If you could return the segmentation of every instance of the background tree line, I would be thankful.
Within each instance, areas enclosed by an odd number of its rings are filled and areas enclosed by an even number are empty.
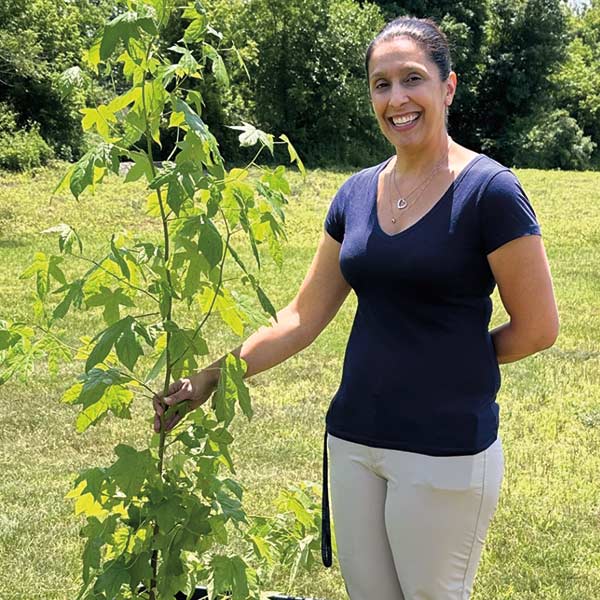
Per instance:
[[[211,21],[218,23],[224,38],[215,40],[226,64],[193,83],[204,103],[202,115],[220,142],[224,157],[232,162],[249,158],[237,142],[238,132],[227,127],[245,121],[269,131],[287,133],[308,166],[361,166],[381,161],[392,149],[380,133],[370,106],[364,63],[366,45],[385,22],[398,15],[431,16],[439,22],[450,39],[459,86],[448,124],[453,138],[510,166],[571,169],[600,168],[600,0],[576,11],[563,0],[460,0],[450,3],[439,0],[374,1],[356,0],[204,0],[202,4]],[[81,156],[89,142],[81,132],[79,110],[88,102],[109,101],[123,85],[120,72],[102,72],[102,85],[92,88],[85,77],[86,55],[104,18],[127,10],[126,1],[97,0],[0,0],[0,168],[24,168],[40,164],[53,157],[71,160]],[[186,24],[173,21],[171,40],[163,52],[178,53],[174,47]],[[158,152],[167,157],[176,141],[164,123],[165,141]],[[73,92],[64,93],[65,77],[78,80]],[[229,77],[231,87],[211,85]],[[84,68],[60,75],[75,64]]]

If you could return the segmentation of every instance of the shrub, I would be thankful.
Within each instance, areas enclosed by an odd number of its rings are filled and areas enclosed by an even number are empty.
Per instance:
[[[583,170],[591,167],[590,158],[596,145],[589,136],[585,136],[577,121],[562,109],[555,109],[536,118],[520,137],[516,158],[518,166],[546,169],[557,168],[567,170]]]
[[[0,134],[10,132],[14,132],[17,128],[17,122],[16,124],[17,114],[8,103],[4,102],[0,102]]]
[[[26,170],[46,164],[54,155],[53,151],[48,145],[39,133],[39,126],[35,124],[27,130],[8,131],[4,130],[0,133],[0,168],[16,171]]]

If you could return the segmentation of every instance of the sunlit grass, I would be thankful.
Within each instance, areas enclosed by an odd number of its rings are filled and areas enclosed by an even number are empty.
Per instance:
[[[526,170],[517,172],[539,216],[552,270],[561,317],[561,334],[553,349],[516,363],[502,366],[501,431],[506,457],[506,471],[501,499],[490,533],[476,582],[475,600],[592,600],[600,598],[600,210],[600,174]],[[74,409],[59,403],[60,395],[78,372],[79,365],[68,365],[53,379],[40,367],[25,381],[14,381],[0,388],[0,600],[73,600],[79,575],[79,520],[73,516],[70,502],[63,499],[74,473],[84,467],[109,463],[116,442],[140,444],[150,435],[149,406],[139,401],[132,422],[107,421],[80,436],[74,432]],[[320,481],[324,415],[339,381],[344,350],[356,304],[351,295],[333,322],[310,347],[288,361],[249,380],[256,415],[250,423],[241,417],[231,426],[236,439],[233,452],[240,480],[245,486],[248,512],[267,513],[280,488],[300,480]],[[39,232],[59,222],[68,222],[80,232],[90,253],[98,257],[112,232],[126,230],[146,236],[160,235],[156,222],[144,215],[144,191],[137,183],[123,188],[114,177],[78,203],[69,198],[48,199],[61,171],[49,170],[32,175],[0,175],[0,318],[27,318],[32,282],[18,278],[36,250],[54,251],[55,241]],[[316,248],[328,202],[349,173],[314,170],[303,184],[299,175],[292,176],[293,192],[287,212],[288,236],[282,271],[268,261],[260,280],[277,309],[285,305],[296,293]],[[311,575],[301,574],[291,590],[287,589],[287,573],[279,573],[268,588],[295,595],[342,600],[346,596],[336,560],[332,569],[319,568]],[[98,330],[99,315],[75,313],[61,325],[69,339]],[[211,360],[240,343],[216,322],[208,325]],[[496,292],[492,327],[507,320]]]

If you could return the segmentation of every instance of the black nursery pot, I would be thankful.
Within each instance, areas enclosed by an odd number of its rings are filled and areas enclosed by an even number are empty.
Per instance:
[[[191,600],[209,600],[208,591],[206,587],[197,587],[194,593],[191,598]],[[269,596],[269,600],[314,600],[310,598],[301,597],[297,597],[278,595],[273,595]],[[176,600],[187,600],[188,597],[186,593],[181,592],[176,595]]]

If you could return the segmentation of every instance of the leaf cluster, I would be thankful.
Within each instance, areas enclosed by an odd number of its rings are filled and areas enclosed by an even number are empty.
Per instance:
[[[82,361],[83,372],[64,394],[62,401],[79,409],[75,427],[82,432],[109,416],[129,419],[134,400],[153,396],[155,384],[165,394],[173,381],[194,372],[210,351],[202,329],[213,314],[240,337],[246,325],[267,324],[278,315],[258,279],[266,254],[281,266],[281,245],[285,238],[285,207],[290,190],[285,167],[265,168],[255,162],[262,149],[273,155],[275,143],[285,144],[291,160],[304,172],[303,164],[287,136],[276,138],[246,122],[237,127],[241,146],[260,146],[254,161],[245,168],[226,169],[217,140],[202,118],[203,98],[192,83],[210,69],[222,86],[229,82],[221,57],[209,38],[220,36],[209,24],[200,1],[188,4],[181,14],[188,24],[181,39],[165,53],[160,33],[176,11],[168,0],[129,1],[125,10],[108,22],[86,56],[89,66],[98,73],[119,66],[130,87],[108,103],[82,109],[82,126],[100,140],[63,176],[54,193],[70,192],[78,200],[102,182],[109,172],[120,176],[123,155],[132,161],[123,183],[143,180],[146,185],[146,215],[156,221],[155,232],[145,239],[126,232],[113,234],[100,255],[90,254],[77,231],[64,222],[43,232],[58,237],[58,254],[37,253],[21,277],[35,282],[33,327],[5,322],[0,329],[0,352],[5,378],[30,365],[44,350],[57,369],[59,359]],[[229,592],[234,599],[258,598],[264,577],[278,564],[306,565],[312,565],[318,519],[306,517],[314,507],[306,496],[296,505],[280,505],[300,522],[249,519],[242,506],[242,486],[219,472],[224,468],[235,474],[229,446],[234,440],[228,430],[238,407],[249,420],[254,415],[245,381],[246,363],[229,353],[220,361],[218,386],[208,407],[191,413],[170,433],[163,426],[171,411],[187,412],[185,403],[166,412],[161,430],[142,451],[122,443],[114,449],[117,459],[111,466],[87,468],[76,478],[70,497],[75,500],[76,513],[87,519],[81,533],[85,541],[80,599],[100,600],[134,598],[171,599],[180,591],[191,592],[200,581],[208,581],[214,594]],[[103,324],[99,331],[81,339],[77,347],[61,342],[54,329],[72,310],[96,311]],[[157,163],[154,158],[164,124],[176,131],[178,141],[170,159]],[[223,276],[227,259],[239,272],[235,287],[244,286],[254,296],[242,295]],[[233,529],[247,548],[237,556],[223,553]],[[64,85],[77,84],[78,74],[72,70],[64,75]],[[201,316],[200,322],[190,327],[190,313]]]

